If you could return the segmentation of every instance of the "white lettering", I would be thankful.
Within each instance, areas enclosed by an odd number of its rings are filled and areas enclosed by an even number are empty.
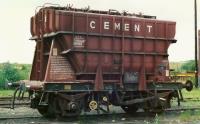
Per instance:
[[[139,32],[140,32],[140,25],[139,24],[135,24],[134,29],[135,33],[136,31]]]
[[[91,21],[90,23],[90,27],[91,29],[95,29],[95,21]]]
[[[151,25],[147,25],[148,31],[150,34],[152,26]]]
[[[124,24],[124,31],[129,31],[129,24]]]
[[[133,30],[135,32],[140,32],[141,30],[141,25],[139,24],[133,24],[135,25],[131,28],[129,23],[125,23],[123,24],[119,22],[114,22],[113,27],[114,25],[114,30],[119,30],[123,29],[124,31],[128,31]],[[103,26],[104,30],[109,30],[110,28],[110,23],[109,21],[105,21],[104,23],[103,21]],[[91,22],[90,20],[89,26],[91,29],[95,29],[96,27],[96,23],[93,19]],[[146,25],[146,31],[149,33],[151,33],[153,29],[153,26],[151,25]]]
[[[115,30],[120,30],[120,23],[115,23]]]
[[[104,29],[109,30],[109,22],[104,22]]]

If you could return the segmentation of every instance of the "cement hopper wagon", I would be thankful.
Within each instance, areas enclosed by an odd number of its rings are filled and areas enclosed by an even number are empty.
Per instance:
[[[83,111],[109,112],[110,105],[121,106],[125,112],[133,114],[140,108],[146,111],[161,111],[165,108],[170,108],[170,101],[172,97],[179,97],[179,90],[187,86],[178,82],[172,81],[170,77],[170,72],[168,58],[168,49],[171,44],[176,42],[175,37],[176,23],[172,21],[166,21],[158,20],[153,16],[131,14],[126,12],[120,13],[114,10],[104,11],[85,9],[78,9],[70,7],[42,7],[31,19],[31,40],[35,41],[36,45],[30,80],[30,87],[29,92],[31,96],[31,107],[37,109],[43,115],[47,117],[54,116],[77,116]]]

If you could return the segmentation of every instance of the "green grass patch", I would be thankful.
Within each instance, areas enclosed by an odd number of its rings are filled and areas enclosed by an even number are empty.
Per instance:
[[[200,111],[198,110],[199,111],[195,110],[197,111],[191,110],[187,110],[189,111],[185,111],[180,114],[178,118],[182,121],[190,121],[188,120],[195,121],[200,120]]]
[[[8,90],[0,89],[0,97],[12,97],[15,91],[16,90]],[[29,96],[28,92],[25,92],[24,95],[24,97],[28,97]],[[17,97],[19,94],[19,90],[16,95]],[[22,95],[21,93],[20,98]]]
[[[13,96],[14,90],[0,90],[0,97],[9,97]]]
[[[200,99],[200,89],[196,88],[193,89],[193,90],[189,92],[184,89],[183,88],[182,92],[184,98],[189,98]]]
[[[153,124],[160,124],[160,122],[161,118],[160,120],[161,117],[156,114],[156,115],[152,123]]]

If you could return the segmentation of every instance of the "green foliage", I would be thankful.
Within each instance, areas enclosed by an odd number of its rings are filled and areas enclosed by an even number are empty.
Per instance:
[[[182,63],[180,62],[170,62],[169,65],[170,65],[170,69],[171,69],[175,70],[172,72],[179,73],[181,72],[181,69]]]
[[[170,69],[174,69],[174,71],[178,73],[189,72],[194,72],[195,70],[195,61],[193,60],[187,60],[189,61],[179,62],[170,62]]]
[[[25,80],[29,78],[30,71],[31,69],[31,65],[25,64],[12,64],[8,62],[0,64],[0,88],[3,88],[8,85],[6,84],[9,82],[15,82],[21,80]]]
[[[184,63],[183,64],[181,67],[182,70],[188,72],[194,71],[193,72],[195,71],[195,61],[194,60],[190,60],[188,61],[187,61]]]
[[[4,63],[3,66],[2,70],[2,74],[4,77],[4,81],[7,82],[14,82],[20,80],[20,76],[17,69],[11,64],[7,62],[8,63]]]
[[[5,79],[3,75],[2,70],[0,70],[0,88],[4,87],[5,86],[4,81],[5,83]]]
[[[31,68],[31,66],[27,64],[23,64],[23,66],[22,64],[20,69],[18,69],[18,72],[20,76],[20,80],[26,80],[30,77],[29,76]]]

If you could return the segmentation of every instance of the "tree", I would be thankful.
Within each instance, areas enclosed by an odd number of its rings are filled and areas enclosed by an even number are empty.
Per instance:
[[[194,60],[190,60],[186,62],[181,66],[181,68],[182,70],[188,72],[196,71],[195,70],[195,61]]]
[[[20,80],[27,80],[29,77],[30,72],[31,68],[31,66],[27,64],[22,64],[24,65],[20,65],[21,67],[18,71],[20,76]]]
[[[21,80],[27,80],[29,77],[30,72],[31,68],[31,65],[27,64],[11,64],[8,62],[6,63],[4,63],[0,64],[0,88],[5,88],[5,86],[6,86],[8,82],[15,82]]]
[[[0,88],[4,87],[5,85],[5,76],[4,78],[1,68],[0,71]]]
[[[2,71],[2,75],[4,79],[4,80],[6,83],[9,82],[15,82],[19,80],[20,80],[20,76],[17,70],[13,65],[8,62],[7,63],[3,63]]]

